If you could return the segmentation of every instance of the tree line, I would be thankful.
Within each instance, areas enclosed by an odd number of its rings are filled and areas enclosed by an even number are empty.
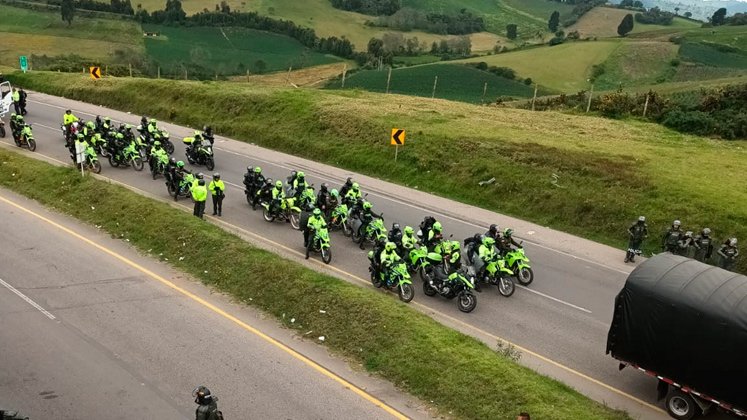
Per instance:
[[[351,11],[374,16],[391,15],[398,11],[401,7],[400,0],[331,0],[332,6],[338,9],[349,11]]]
[[[420,30],[431,33],[439,34],[462,35],[484,31],[486,27],[484,19],[464,9],[455,14],[433,13],[429,13],[411,8],[406,7],[399,10],[395,13],[391,15],[379,17],[376,21],[370,21],[366,23],[372,26],[381,26],[403,31]]]
[[[566,4],[575,5],[569,16],[563,23],[563,26],[567,27],[571,26],[579,20],[582,16],[595,7],[600,6],[606,4],[607,0],[547,0],[550,1],[554,1],[558,3],[562,3]]]

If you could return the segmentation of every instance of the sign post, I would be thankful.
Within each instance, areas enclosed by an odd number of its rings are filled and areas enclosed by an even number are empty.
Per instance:
[[[76,158],[76,162],[79,166],[80,164],[81,171],[81,175],[84,176],[85,175],[84,168],[85,156],[85,152],[86,148],[82,142],[76,141],[75,144]]]
[[[21,56],[19,57],[20,69],[25,73],[26,73],[28,69],[28,61],[27,56]]]
[[[405,140],[406,134],[404,129],[393,128],[391,132],[390,144],[395,146],[395,162],[397,159],[399,146],[403,146],[405,144]]]

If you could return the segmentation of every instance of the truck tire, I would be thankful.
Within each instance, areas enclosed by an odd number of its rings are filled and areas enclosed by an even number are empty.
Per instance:
[[[700,414],[700,408],[694,400],[693,397],[677,388],[671,388],[666,397],[666,408],[669,415],[675,419],[684,420],[689,420],[694,418]]]

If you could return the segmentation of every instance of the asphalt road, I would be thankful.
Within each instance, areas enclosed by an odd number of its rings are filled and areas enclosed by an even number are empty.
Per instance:
[[[346,364],[327,355],[321,346],[295,338],[291,332],[253,310],[231,303],[226,297],[212,294],[206,287],[155,261],[140,256],[124,243],[65,217],[48,213],[36,204],[3,190],[1,195],[108,249],[109,253],[0,199],[0,262],[0,349],[0,407],[17,410],[33,419],[123,419],[140,418],[177,419],[194,418],[193,387],[203,383],[219,397],[219,407],[227,418],[296,419],[348,418],[388,419],[393,416],[352,390],[353,385],[336,381],[316,369],[322,366],[368,392],[392,406],[409,417],[428,418],[422,405],[397,392],[391,384],[350,370]],[[238,324],[226,313],[276,339],[315,362],[307,362]],[[201,298],[216,306],[217,311],[200,302]],[[128,259],[133,264],[117,259],[115,255]]]
[[[622,264],[625,252],[515,219],[386,182],[218,136],[215,146],[216,168],[228,185],[221,224],[264,246],[299,259],[302,251],[302,235],[286,224],[264,222],[260,211],[254,212],[247,206],[241,181],[247,166],[261,165],[266,176],[284,180],[292,169],[303,170],[317,187],[324,181],[337,188],[349,175],[360,182],[376,212],[383,212],[387,226],[396,221],[403,225],[417,226],[425,214],[433,214],[443,223],[445,233],[459,240],[485,230],[491,222],[515,228],[517,236],[526,240],[525,247],[535,272],[535,282],[528,288],[519,288],[511,298],[502,298],[494,287],[478,295],[478,307],[470,314],[459,313],[454,301],[426,297],[417,283],[414,306],[446,324],[479,338],[494,346],[498,340],[506,340],[522,351],[522,362],[539,371],[559,379],[597,400],[629,411],[633,416],[646,419],[667,418],[655,400],[655,380],[629,368],[619,372],[617,362],[605,354],[606,336],[611,318],[614,298],[632,267]],[[75,101],[33,93],[29,97],[29,114],[26,119],[33,123],[38,146],[36,157],[49,157],[60,163],[70,164],[59,128],[62,112],[71,107],[78,116],[89,119],[98,114],[137,125],[141,115],[133,115]],[[366,255],[338,232],[332,235],[333,260],[330,269],[314,263],[310,265],[369,288]],[[104,161],[101,175],[118,181],[149,195],[169,199],[163,180],[152,181],[148,171],[136,172],[132,169],[112,168]],[[180,138],[192,134],[193,129],[161,123],[169,131],[176,146],[175,157],[186,161]],[[195,171],[209,172],[204,168],[191,167]],[[212,205],[208,201],[208,215]]]

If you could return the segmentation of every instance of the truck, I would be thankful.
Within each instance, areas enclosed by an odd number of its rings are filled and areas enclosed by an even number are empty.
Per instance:
[[[658,400],[665,399],[665,407],[671,417],[685,420],[708,414],[716,409],[741,417],[747,417],[747,277],[680,256],[664,253],[646,260],[630,273],[623,288],[616,297],[613,318],[608,335],[606,353],[618,360],[620,370],[629,366],[657,379]]]

